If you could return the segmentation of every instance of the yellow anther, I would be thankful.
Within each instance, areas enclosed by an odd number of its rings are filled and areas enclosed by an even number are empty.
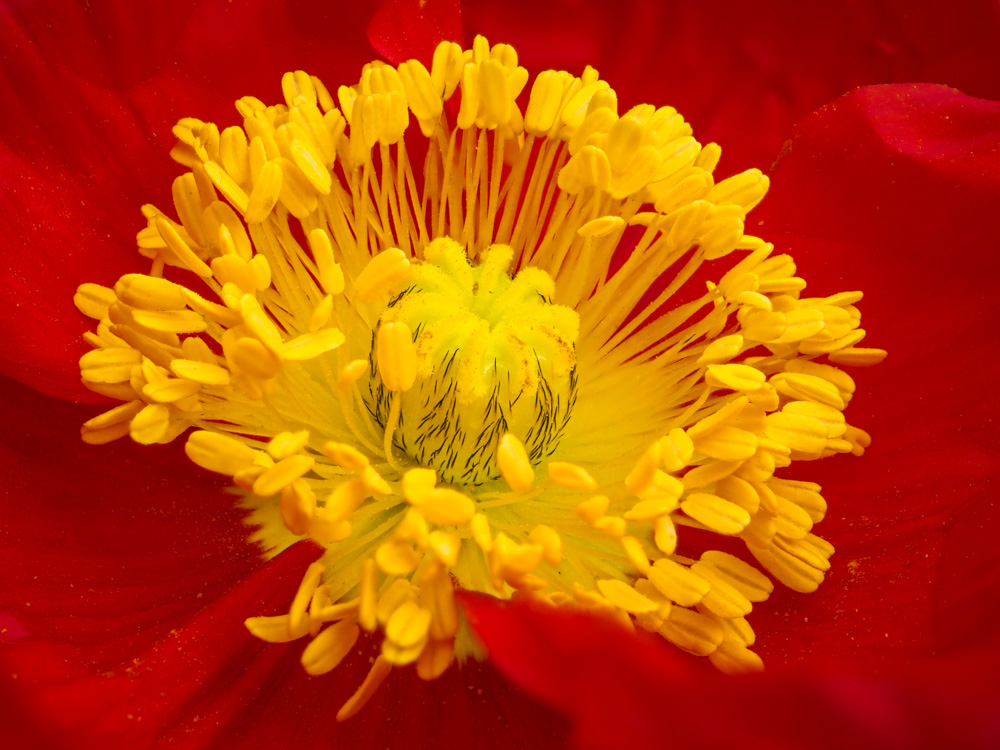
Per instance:
[[[671,609],[669,617],[659,631],[661,635],[685,650],[700,655],[708,655],[712,653],[722,644],[724,636],[722,626],[714,619],[706,615],[681,607],[675,607]]]
[[[712,664],[723,673],[734,675],[758,672],[764,669],[763,661],[760,656],[751,651],[744,645],[731,640],[727,636],[715,651],[708,656]]]
[[[290,145],[291,159],[316,191],[323,195],[329,195],[332,185],[332,177],[324,162],[323,156],[311,141],[308,136],[303,133],[303,138],[294,138]],[[267,167],[262,171],[260,179],[264,178]],[[277,189],[280,193],[280,182]]]
[[[529,539],[534,543],[541,546],[543,557],[548,563],[554,567],[559,566],[562,558],[562,540],[558,532],[546,525],[538,525],[529,533]]]
[[[326,568],[321,562],[314,562],[309,565],[297,590],[290,608],[289,617],[289,632],[293,639],[306,635],[309,626],[307,612],[313,594],[319,585],[322,576]]]
[[[731,475],[717,482],[715,494],[745,509],[751,516],[755,514],[760,506],[760,498],[753,486],[747,480]]]
[[[710,415],[700,420],[686,430],[687,434],[693,441],[697,441],[723,426],[732,425],[742,413],[749,403],[748,397],[741,396],[727,402]]]
[[[161,442],[167,434],[170,427],[170,409],[162,404],[150,404],[141,410],[132,420],[129,425],[129,433],[133,440],[141,444],[148,445]]]
[[[716,550],[710,550],[701,555],[701,562],[710,566],[714,569],[717,575],[736,588],[751,602],[765,601],[774,589],[773,583],[757,569],[732,555]]]
[[[309,438],[309,430],[304,430],[293,433],[289,432],[280,433],[270,440],[267,446],[267,453],[276,461],[280,461],[298,453],[308,444]]]
[[[345,336],[340,330],[332,328],[304,334],[284,343],[281,348],[280,355],[283,360],[290,361],[301,361],[314,359],[335,349],[342,345],[345,340]]]
[[[435,679],[444,673],[453,660],[454,656],[454,642],[451,638],[447,640],[431,640],[422,650],[416,666],[418,676],[422,679],[427,680]]]
[[[319,276],[319,280],[324,292],[329,295],[338,295],[344,290],[344,278],[342,269],[335,260],[332,243],[329,234],[322,228],[312,229],[308,236],[308,242],[317,266]]]
[[[409,60],[399,65],[398,72],[404,88],[408,105],[419,123],[423,134],[428,137],[432,135],[443,110],[443,105],[440,89],[435,87],[432,77],[423,64],[416,60]]]
[[[574,155],[560,171],[558,177],[558,185],[560,189],[570,194],[576,194],[587,188],[596,188],[600,190],[607,190],[611,181],[611,168],[606,154],[601,150],[593,146],[586,146]]]
[[[344,619],[328,627],[313,639],[303,652],[301,661],[307,673],[314,676],[327,673],[336,667],[350,652],[356,642],[360,631],[354,620]]]
[[[350,522],[345,520],[333,520],[328,517],[325,508],[317,508],[307,520],[305,526],[305,533],[315,542],[322,545],[331,544],[349,538],[353,528]]]
[[[742,593],[723,578],[715,568],[700,562],[695,562],[690,569],[709,582],[711,588],[701,602],[702,606],[714,614],[725,619],[731,619],[749,614],[752,609],[752,603]]]
[[[379,623],[385,625],[399,608],[408,603],[417,603],[419,595],[419,588],[406,579],[397,579],[379,596],[376,611],[376,616]]]
[[[325,327],[328,323],[332,315],[333,309],[333,295],[327,294],[314,309],[309,322],[309,331],[314,333]]]
[[[138,309],[166,311],[179,310],[185,307],[186,302],[179,286],[165,279],[152,277],[139,274],[128,274],[121,277],[115,285],[114,291],[117,298],[126,304]]]
[[[479,513],[473,517],[470,523],[473,538],[477,545],[481,548],[484,553],[489,553],[493,547],[493,542],[489,526],[488,518],[485,514]]]
[[[624,513],[624,520],[638,522],[651,521],[669,514],[678,507],[678,496],[664,496],[643,500],[633,505],[631,509]]]
[[[257,176],[247,202],[245,217],[246,223],[251,224],[263,222],[270,214],[279,200],[283,183],[283,173],[277,161],[267,161],[261,169]]]
[[[819,454],[825,447],[828,434],[828,427],[818,419],[798,414],[781,412],[768,415],[765,435],[769,438],[787,446],[794,451],[809,454]]]
[[[286,614],[277,616],[261,617],[250,617],[243,622],[251,634],[260,639],[270,643],[283,643],[291,641],[302,636],[292,634],[289,627],[290,616]]]
[[[778,514],[776,520],[776,532],[787,539],[802,539],[812,530],[813,522],[808,512],[802,508],[781,496],[777,496]]]
[[[765,381],[765,374],[751,366],[739,364],[708,364],[705,380],[708,384],[721,388],[739,391],[754,391],[760,388]]]
[[[753,433],[731,426],[724,426],[697,438],[694,442],[694,447],[697,452],[706,456],[725,461],[733,461],[742,460],[750,457],[756,452],[758,443],[757,437]]]
[[[415,570],[420,561],[421,556],[409,543],[392,540],[381,545],[376,551],[375,559],[379,568],[384,574],[392,576],[407,576]]]
[[[422,548],[426,547],[429,534],[429,527],[427,521],[422,513],[415,508],[409,508],[404,515],[403,518],[396,527],[393,535],[397,540],[410,541],[415,543],[418,547]]]
[[[831,353],[828,358],[832,362],[843,365],[865,367],[874,365],[879,363],[885,359],[887,355],[886,351],[881,349],[865,348],[858,348],[850,346]]]
[[[641,541],[635,537],[629,536],[625,536],[621,540],[624,549],[629,560],[641,574],[646,575],[652,567]]]
[[[296,455],[283,460],[264,472],[254,483],[253,489],[254,493],[262,497],[273,495],[295,480],[303,476],[313,468],[316,459],[309,456]]]
[[[243,184],[247,183],[250,177],[249,166],[249,157],[248,143],[245,131],[241,128],[233,126],[224,129],[220,135],[220,159],[222,167],[230,174],[237,183]]]
[[[790,401],[781,408],[781,412],[804,416],[819,420],[826,425],[829,439],[843,436],[847,432],[847,427],[843,413],[835,408],[810,401]]]
[[[654,442],[646,449],[624,481],[629,491],[636,495],[640,495],[650,488],[654,481],[661,457],[661,450],[659,442]]]
[[[461,547],[461,540],[454,535],[445,533],[440,531],[433,531],[428,535],[427,542],[428,549],[436,556],[440,563],[448,567],[454,566],[458,564],[458,558]]]
[[[408,470],[403,476],[402,483],[402,489],[405,498],[414,505],[419,505],[427,499],[436,486],[437,480],[436,472],[432,469],[418,468]]]
[[[605,216],[586,223],[577,230],[577,234],[582,237],[602,237],[621,230],[625,227],[625,221],[621,217],[615,216]]]
[[[451,578],[446,570],[439,568],[429,568],[420,581],[418,601],[421,607],[431,612],[431,621],[429,631],[430,638],[436,640],[452,638],[458,630],[459,624],[458,608]]]
[[[605,516],[596,520],[593,524],[594,528],[611,538],[618,539],[622,538],[625,534],[627,525],[624,518],[613,516]]]
[[[382,476],[370,464],[362,469],[360,478],[363,482],[370,492],[382,495],[388,495],[392,492],[391,488]]]
[[[813,560],[804,560],[796,554],[778,545],[776,539],[769,546],[761,548],[750,546],[748,548],[752,555],[773,575],[782,583],[793,590],[802,593],[810,593],[816,590],[824,579],[824,568],[818,567]]]
[[[431,616],[429,611],[420,607],[416,602],[405,602],[395,610],[386,624],[385,631],[386,638],[401,647],[413,646],[427,637]]]
[[[315,494],[309,485],[301,479],[296,479],[282,488],[279,507],[282,520],[287,529],[293,534],[298,535],[306,534],[310,529],[316,513],[317,502]],[[324,528],[317,531],[330,533],[328,529]]]
[[[114,291],[101,285],[90,283],[86,283],[79,286],[74,297],[74,303],[78,310],[85,315],[96,320],[100,320],[108,316],[108,309],[116,300],[116,295]]]
[[[135,323],[151,332],[170,333],[197,333],[207,329],[207,324],[204,318],[198,312],[186,310],[158,311],[140,310],[132,310],[132,318]]]
[[[603,517],[607,510],[610,502],[608,498],[604,496],[596,496],[580,503],[575,507],[574,512],[577,517],[592,525],[596,523],[599,519]]]
[[[231,373],[236,374],[234,371],[246,376],[260,380],[268,380],[276,375],[280,366],[280,361],[276,355],[255,338],[245,337],[237,340],[232,346],[232,350],[226,353]]]
[[[556,122],[559,115],[565,86],[574,78],[562,71],[549,70],[538,74],[535,79],[531,91],[527,108],[524,115],[524,128],[528,133],[540,135],[551,129]]]
[[[727,362],[737,356],[743,348],[744,340],[740,334],[735,334],[717,339],[707,346],[697,362],[698,366],[705,366],[711,364],[718,364]]]
[[[417,355],[410,329],[405,323],[398,322],[379,325],[377,337],[378,370],[384,384],[390,391],[407,391],[413,386],[417,372]]]
[[[292,72],[286,72],[282,77],[282,92],[289,108],[296,106],[303,100],[309,104],[316,105],[318,94],[317,86],[318,80],[308,75],[305,71],[299,70]]]
[[[358,300],[363,303],[369,302],[382,295],[391,293],[408,275],[410,264],[405,254],[399,248],[390,248],[374,256],[362,271],[355,282]]]
[[[79,363],[84,380],[96,383],[112,383],[127,382],[130,378],[133,366],[141,363],[142,357],[140,352],[131,348],[113,347],[88,352],[82,356]]]
[[[663,438],[659,442],[661,459],[665,469],[670,472],[678,472],[689,465],[692,459],[694,449],[692,440],[685,431],[679,428],[674,428]]]
[[[543,547],[538,544],[517,544],[502,533],[497,535],[491,558],[495,563],[505,580],[513,585],[513,579],[529,574],[537,568],[543,556]]]
[[[718,533],[725,535],[733,535],[737,534],[750,523],[750,515],[745,509],[718,496],[708,493],[691,493],[681,502],[681,511]]]
[[[260,452],[233,438],[221,433],[205,431],[196,431],[190,435],[185,446],[185,454],[196,464],[211,471],[232,476],[238,471],[252,465]]]
[[[606,579],[596,581],[597,588],[611,603],[627,612],[635,615],[654,612],[659,609],[659,605],[655,602],[643,595],[627,584],[621,581],[612,579]]]
[[[173,359],[170,364],[171,371],[179,377],[205,386],[227,386],[230,382],[230,375],[227,369],[220,366],[203,362],[181,359]]]
[[[446,100],[450,98],[458,86],[461,78],[464,62],[464,53],[461,47],[454,42],[440,42],[436,48],[433,56],[431,74],[432,83],[436,91]]]
[[[207,161],[204,165],[204,169],[216,187],[235,209],[242,214],[246,213],[249,199],[246,193],[232,177],[218,164],[212,161]]]
[[[84,423],[84,427],[89,429],[97,430],[124,423],[127,424],[138,412],[144,408],[144,403],[140,400],[135,400],[130,402],[124,403],[105,412],[91,419]]]
[[[350,444],[329,441],[321,447],[321,452],[333,461],[337,465],[348,469],[358,471],[362,470],[370,464],[368,458],[355,447]]]
[[[534,471],[524,446],[518,438],[509,433],[505,433],[501,439],[497,451],[497,462],[502,475],[505,481],[514,492],[526,492],[531,489],[534,482]]]
[[[178,379],[165,379],[146,384],[142,389],[143,396],[152,401],[163,404],[177,402],[199,393],[200,385],[193,381]]]
[[[805,510],[814,522],[819,522],[825,517],[827,510],[827,504],[820,492],[821,487],[814,483],[789,480],[772,480],[769,484],[777,494]]]
[[[368,362],[365,360],[353,360],[340,371],[337,381],[338,388],[343,391],[348,391],[368,369]]]
[[[708,194],[707,199],[718,204],[734,204],[742,207],[748,211],[758,204],[763,198],[767,191],[769,184],[769,178],[758,169],[751,169],[742,173],[732,176],[716,184],[714,188]]]
[[[597,484],[587,471],[581,467],[565,462],[549,462],[547,466],[547,472],[550,480],[559,485],[570,488],[591,492],[596,489]]]
[[[282,337],[277,327],[261,306],[256,297],[251,294],[246,294],[241,298],[240,305],[242,318],[245,324],[265,347],[273,353],[280,356],[283,348]]]
[[[459,526],[469,523],[475,514],[475,503],[467,496],[457,491],[445,488],[434,489],[421,499],[420,503],[415,503],[430,522],[442,525]]]
[[[772,340],[777,343],[793,343],[802,341],[815,335],[824,329],[825,323],[822,313],[818,310],[808,309],[799,309],[790,311],[784,314],[785,320],[785,329],[781,336]]]
[[[662,559],[655,562],[647,575],[650,581],[658,591],[673,602],[685,607],[693,606],[702,600],[711,588],[711,584],[705,579],[687,567],[668,559]]]

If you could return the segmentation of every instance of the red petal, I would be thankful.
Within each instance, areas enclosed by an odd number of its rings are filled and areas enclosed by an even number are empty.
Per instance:
[[[418,59],[429,68],[436,46],[443,41],[454,41],[464,45],[461,18],[461,6],[458,0],[383,0],[368,26],[368,39],[384,59],[393,64],[398,64],[408,59]]]
[[[985,680],[1000,664],[1000,642],[975,655],[981,661],[930,662],[897,677],[882,679],[832,670],[822,673],[789,670],[732,678],[689,664],[680,655],[644,637],[633,636],[612,621],[525,604],[505,605],[482,595],[462,595],[463,608],[498,668],[526,691],[572,718],[576,747],[606,750],[650,747],[748,748],[753,749],[875,747],[935,748],[940,747],[988,748],[1000,738],[1000,725],[994,713],[1000,690]]]
[[[992,0],[974,0],[955,5],[945,14],[932,4],[896,3],[803,3],[792,0],[750,4],[736,0],[707,3],[616,3],[561,0],[556,2],[467,0],[462,10],[467,31],[515,45],[524,66],[534,73],[555,66],[578,74],[591,63],[619,94],[623,110],[641,102],[675,106],[693,125],[696,137],[703,142],[716,141],[723,147],[722,173],[727,174],[770,165],[794,124],[824,104],[861,85],[891,82],[932,81],[950,84],[977,96],[1000,99],[1000,80],[993,72],[1000,68],[1000,17]]]
[[[970,98],[944,87],[923,85],[864,88],[826,107],[802,123],[774,170],[771,194],[754,213],[761,223],[747,227],[794,255],[813,295],[858,288],[867,294],[860,307],[871,344],[891,351],[883,365],[856,373],[860,390],[847,415],[873,434],[875,443],[863,459],[835,459],[803,467],[797,475],[823,483],[832,512],[819,531],[839,549],[831,579],[815,597],[784,595],[754,616],[762,631],[787,633],[787,641],[762,640],[761,651],[793,658],[807,657],[820,627],[825,648],[867,659],[946,648],[943,632],[961,632],[964,639],[985,637],[996,630],[995,605],[972,594],[1000,586],[1000,570],[992,547],[974,535],[991,507],[987,488],[1000,472],[1000,454],[994,438],[1000,400],[986,384],[1000,379],[1000,360],[994,343],[997,254],[992,252],[995,208],[1000,200],[1000,154],[990,145],[1000,143],[1000,104]],[[953,588],[940,577],[945,569],[956,582],[959,540],[979,543],[965,552],[978,561],[965,579],[961,609],[941,608]]]
[[[334,91],[339,83],[356,81],[362,64],[374,56],[363,35],[370,11],[361,4],[306,3],[289,6],[258,0],[233,5],[222,0],[184,5],[173,2],[124,3],[105,0],[79,5],[45,0],[0,8],[0,55],[5,61],[0,77],[0,105],[7,114],[0,123],[0,168],[5,177],[0,184],[0,233],[5,239],[4,283],[0,289],[0,317],[6,322],[0,371],[49,394],[93,403],[98,398],[80,385],[76,362],[84,349],[78,337],[93,326],[71,304],[76,286],[87,281],[111,285],[122,274],[149,266],[135,251],[135,233],[145,225],[138,208],[147,201],[171,211],[170,185],[181,170],[167,155],[174,142],[170,129],[180,117],[193,116],[227,125],[238,120],[231,103],[242,95],[278,96],[283,71],[302,67],[324,78]]]
[[[246,543],[249,531],[222,479],[197,469],[184,457],[181,444],[142,448],[127,438],[107,446],[86,446],[79,438],[79,424],[94,414],[94,407],[71,406],[4,379],[0,388],[5,406],[0,412],[0,464],[6,467],[0,536],[0,569],[16,572],[5,576],[0,596],[0,612],[10,615],[34,638],[56,638],[87,649],[87,659],[97,667],[116,665],[122,654],[137,653],[260,566],[259,549]]]

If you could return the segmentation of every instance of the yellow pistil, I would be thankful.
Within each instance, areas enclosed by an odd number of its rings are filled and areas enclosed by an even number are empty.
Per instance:
[[[284,614],[248,618],[246,626],[272,643],[308,638],[301,661],[310,675],[329,672],[352,651],[363,630],[381,639],[382,654],[337,719],[356,714],[393,668],[410,664],[428,680],[477,650],[456,606],[455,586],[600,613],[653,632],[733,673],[761,668],[747,614],[774,589],[770,576],[798,592],[816,590],[834,548],[811,532],[827,511],[818,485],[774,476],[791,462],[864,451],[871,438],[843,418],[855,384],[839,365],[875,365],[886,352],[861,348],[860,292],[806,298],[792,258],[744,232],[745,217],[767,192],[768,178],[755,169],[716,182],[719,146],[699,144],[675,109],[641,105],[619,115],[615,92],[593,71],[545,71],[531,83],[513,48],[477,38],[471,51],[443,42],[429,71],[419,62],[365,65],[359,84],[330,93],[319,80],[300,71],[283,76],[284,104],[269,106],[250,96],[237,102],[242,128],[182,119],[172,156],[189,170],[173,183],[175,219],[151,205],[137,241],[152,270],[122,277],[111,288],[85,283],[75,298],[81,312],[99,321],[79,366],[87,386],[124,403],[84,423],[83,440],[100,444],[128,435],[142,444],[165,443],[187,432],[186,453],[195,464],[233,478],[266,556],[276,555],[302,537],[324,547]],[[742,540],[756,565],[705,545],[706,532],[687,540],[686,527]],[[717,280],[693,292],[691,279],[705,264]],[[424,163],[413,165],[408,146],[419,140]],[[454,123],[444,101],[460,97]]]

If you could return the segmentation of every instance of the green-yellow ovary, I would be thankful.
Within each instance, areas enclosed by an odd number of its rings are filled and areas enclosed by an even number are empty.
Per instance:
[[[767,192],[768,178],[755,169],[718,181],[719,146],[699,144],[673,108],[642,105],[620,114],[614,90],[589,67],[580,75],[548,70],[531,81],[512,48],[477,37],[471,50],[440,44],[429,70],[419,61],[365,66],[358,84],[331,91],[301,70],[282,78],[283,103],[269,106],[250,96],[236,103],[243,125],[223,128],[188,117],[177,124],[174,158],[188,170],[174,182],[174,214],[146,205],[138,245],[151,271],[79,288],[77,308],[98,322],[79,367],[88,387],[123,403],[84,424],[83,439],[102,444],[128,435],[145,445],[183,438],[193,463],[232,478],[267,557],[307,537],[324,547],[285,613],[247,619],[249,631],[269,642],[309,639],[301,658],[309,674],[327,673],[352,651],[361,631],[381,638],[381,656],[337,719],[355,715],[395,665],[435,679],[456,659],[479,654],[456,605],[455,587],[590,611],[653,632],[733,673],[761,668],[747,617],[774,589],[769,576],[800,592],[818,588],[834,548],[813,532],[827,510],[819,486],[776,477],[793,462],[864,451],[871,439],[843,417],[856,386],[841,366],[876,364],[886,353],[859,347],[861,292],[806,298],[792,258],[744,232],[746,215]],[[712,534],[743,542],[747,560],[711,548]],[[701,288],[691,278],[706,271],[714,280]]]

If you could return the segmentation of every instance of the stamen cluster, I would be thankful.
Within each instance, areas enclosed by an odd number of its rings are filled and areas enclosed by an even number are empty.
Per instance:
[[[242,128],[182,119],[172,156],[189,170],[173,182],[174,217],[147,205],[138,250],[151,260],[150,273],[124,275],[112,288],[85,283],[75,297],[79,309],[99,322],[80,365],[86,385],[123,403],[85,423],[87,442],[103,443],[128,435],[142,444],[166,443],[187,432],[186,454],[202,468],[233,477],[268,556],[305,537],[324,547],[285,614],[247,619],[251,632],[275,643],[310,636],[301,661],[311,675],[330,671],[353,649],[361,631],[382,634],[382,655],[339,719],[356,713],[393,666],[415,663],[421,678],[435,678],[473,647],[455,604],[455,586],[594,611],[653,632],[731,672],[760,668],[747,615],[774,590],[769,575],[798,592],[815,591],[828,569],[832,546],[811,532],[827,511],[818,485],[776,477],[791,462],[864,451],[871,439],[842,414],[856,387],[841,366],[875,364],[885,352],[860,348],[860,291],[806,298],[793,259],[743,231],[746,215],[767,192],[768,178],[755,169],[716,182],[719,146],[699,144],[675,109],[641,105],[619,115],[615,93],[596,71],[539,73],[520,109],[529,76],[512,48],[477,38],[471,50],[442,42],[428,71],[419,61],[365,65],[360,81],[331,95],[319,80],[298,70],[281,79],[285,103],[271,106],[249,96],[237,102]],[[741,539],[755,564],[703,544],[712,535]],[[691,278],[705,266],[717,280],[699,288]],[[420,138],[424,164],[416,169],[409,152]]]

